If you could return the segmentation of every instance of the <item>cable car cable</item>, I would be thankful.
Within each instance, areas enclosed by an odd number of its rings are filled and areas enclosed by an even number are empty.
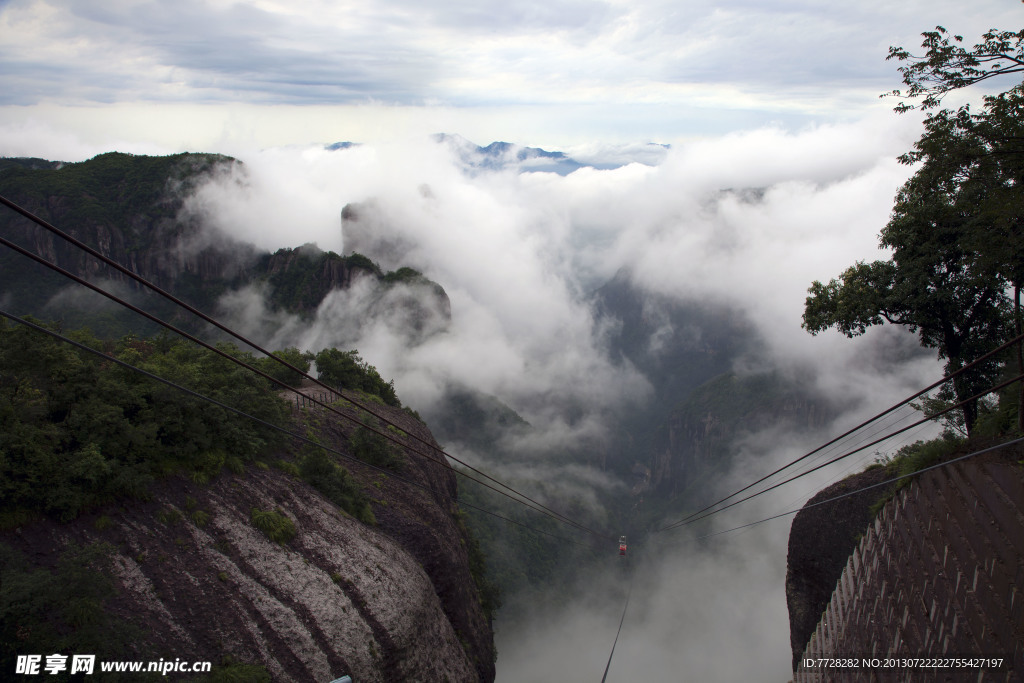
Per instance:
[[[919,421],[898,430],[888,435],[839,456],[797,475],[722,507],[701,516],[680,521],[656,531],[664,531],[688,525],[707,518],[803,477],[856,453],[889,439],[899,434],[932,420],[965,404],[1024,379],[1024,373],[1005,381],[958,403],[950,406]]]
[[[302,376],[329,390],[335,389],[308,374],[238,333],[101,253],[0,194],[0,203],[87,253],[221,330]],[[455,457],[415,434],[407,434],[412,438],[419,441],[432,450],[436,449],[444,455],[475,473],[505,488],[540,508],[563,520],[563,522],[599,537],[610,539],[614,537],[593,530],[544,505],[523,493]],[[350,397],[345,397],[350,403],[390,425],[394,423],[364,404]],[[360,422],[365,427],[399,444],[399,442],[383,433]],[[316,401],[338,415],[344,415],[327,405]],[[486,487],[510,497],[491,486],[478,482]],[[263,375],[269,379],[281,384],[269,376]],[[153,320],[165,326],[161,321]]]
[[[628,609],[633,582],[632,576],[631,576],[626,599],[619,625],[602,678],[602,683],[606,682],[607,677],[612,659],[614,655],[615,647],[623,626],[625,616]]]
[[[588,548],[590,545],[535,528],[486,509],[458,499],[457,497],[404,477],[379,466],[364,461],[355,456],[318,442],[298,432],[292,431],[183,386],[74,340],[57,332],[18,317],[0,309],[0,315],[15,322],[51,336],[63,342],[100,357],[106,362],[112,362],[196,398],[214,405],[306,443],[360,464],[364,467],[377,471],[390,478],[447,498],[459,505],[465,506],[534,532]]]
[[[198,344],[222,357],[247,369],[278,385],[292,389],[279,380],[218,348],[137,307],[130,303],[4,238],[0,236],[0,243],[17,252],[102,295],[144,317]],[[612,538],[594,531],[540,504],[530,504],[452,467],[446,462],[403,443],[388,433],[344,413],[329,404],[296,391],[300,396],[396,444],[410,452],[425,458],[430,462],[450,469],[458,475],[475,482],[518,503],[563,523],[570,525],[599,537]],[[436,446],[435,450],[457,462],[477,471]],[[507,485],[500,485],[532,502],[530,498]],[[391,425],[394,424],[385,418],[379,418]]]
[[[833,502],[872,489],[896,482],[928,471],[946,466],[980,455],[1011,446],[1024,443],[1024,436],[1013,440],[940,463],[875,484],[871,485],[821,501],[805,505],[798,509],[792,510],[733,528],[693,538],[687,540],[701,540],[755,526],[782,517],[798,513],[802,510]]]
[[[692,513],[674,523],[661,527],[656,531],[663,531],[689,521],[693,517],[697,516],[734,497],[826,448],[888,414],[975,366],[987,360],[996,354],[1023,340],[1024,333],[1013,338],[977,359],[881,412],[800,457],[773,471],[750,484],[699,510]]]

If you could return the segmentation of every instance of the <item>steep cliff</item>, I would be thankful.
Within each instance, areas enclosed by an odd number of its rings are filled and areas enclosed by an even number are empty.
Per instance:
[[[724,470],[731,462],[732,447],[741,436],[774,426],[787,425],[795,429],[812,429],[823,426],[834,413],[834,407],[802,389],[800,383],[787,380],[774,373],[740,375],[729,371],[700,386],[673,410],[667,422],[659,433],[651,463],[650,486],[670,496],[683,491],[707,472]]]
[[[858,667],[830,671],[826,680],[861,682],[880,680],[1020,680],[1024,667],[1024,602],[1021,598],[1024,564],[1024,475],[1019,446],[1000,450],[922,473],[895,495],[863,530],[850,551],[849,531],[863,510],[837,525],[815,525],[807,509],[794,522],[790,540],[790,561],[816,553],[827,557],[829,564],[848,552],[839,571],[809,572],[806,562],[791,564],[787,579],[798,576],[818,594],[829,592],[814,630],[802,646],[793,624],[795,680],[801,683],[822,680],[822,670],[803,666],[804,659],[857,657]],[[946,664],[887,665],[902,658],[917,658]],[[863,658],[878,658],[877,666],[863,665]],[[791,622],[800,617],[791,600]],[[802,611],[818,610],[820,600]],[[860,487],[866,481],[846,482]]]
[[[205,429],[191,431],[201,410],[161,404],[159,392],[129,383],[131,397],[76,410],[66,390],[56,402],[50,389],[87,366],[109,366],[68,356],[53,364],[27,347],[0,359],[0,469],[25,475],[3,488],[19,491],[20,502],[3,501],[0,522],[1,657],[6,665],[16,654],[93,652],[112,658],[209,660],[226,672],[250,666],[279,680],[328,680],[348,672],[358,681],[428,680],[494,680],[493,637],[474,576],[479,559],[457,508],[455,475],[441,458],[416,456],[409,433],[434,443],[427,427],[407,412],[379,404],[374,408],[407,448],[387,458],[391,478],[356,460],[340,460],[344,476],[327,464],[329,486],[310,485],[308,447],[296,442],[269,457],[235,453]],[[266,254],[212,230],[181,207],[190,189],[231,159],[209,155],[144,157],[110,153],[80,164],[0,159],[0,192],[153,282],[210,312],[225,293],[257,285],[270,305],[306,318],[327,298],[361,286],[368,312],[385,311],[414,338],[442,330],[451,316],[444,289],[409,268],[387,273],[361,255],[340,256],[309,245]],[[63,319],[65,328],[85,323],[106,338],[154,331],[77,293],[63,279],[0,248],[0,307],[16,313]],[[2,234],[62,266],[141,302],[143,294],[134,284],[24,219],[4,210],[0,212]],[[354,457],[358,436],[353,425],[337,417],[295,408],[293,428]],[[163,341],[137,342],[129,335],[104,350],[139,361]],[[348,513],[336,502],[353,491],[327,490],[340,481],[371,501],[367,510]],[[193,470],[172,451],[202,430],[189,455],[214,465]],[[144,308],[190,327],[182,313],[147,295]],[[82,416],[79,441],[58,444],[57,432]],[[173,434],[155,421],[136,424],[136,417],[163,412],[174,418]],[[40,381],[13,379],[16,364],[33,364]],[[61,487],[50,496],[38,472],[60,473]],[[103,389],[106,375],[96,370],[95,381],[77,381],[83,392]],[[83,436],[96,425],[107,431],[100,446]],[[88,498],[56,500],[80,489],[94,492]],[[339,408],[355,418],[357,410],[342,400]],[[23,428],[34,443],[18,443]],[[115,460],[124,482],[110,474]]]
[[[826,504],[801,510],[793,519],[789,541],[787,560],[786,595],[790,619],[790,634],[794,670],[829,601],[850,555],[856,547],[873,517],[869,509],[881,494],[876,488]],[[806,505],[812,505],[884,481],[887,477],[884,467],[876,467],[825,488],[810,499]]]
[[[385,274],[375,263],[357,254],[343,256],[308,245],[265,253],[208,225],[201,211],[190,210],[186,199],[202,184],[238,161],[218,155],[193,154],[153,157],[108,153],[77,164],[0,159],[0,193],[143,277],[205,311],[213,312],[221,298],[233,291],[259,284],[269,307],[309,317],[332,291],[345,290],[361,278],[372,285],[369,315],[386,313],[421,337],[445,328],[450,320],[450,303],[442,287],[408,268]],[[69,325],[97,324],[98,313],[121,323],[111,326],[115,335],[127,331],[156,331],[128,317],[99,297],[70,285],[63,277],[8,250],[0,250],[0,290],[3,302],[12,312],[59,317]],[[0,212],[0,227],[6,237],[89,281],[109,283],[120,294],[139,298],[144,290],[139,284],[6,208]],[[146,298],[147,309],[190,327],[192,320],[157,298]]]
[[[130,500],[101,508],[66,525],[40,519],[1,533],[6,586],[42,570],[59,580],[61,558],[74,556],[78,548],[97,548],[90,565],[109,581],[110,590],[102,599],[103,617],[124,639],[104,645],[100,657],[146,660],[205,660],[227,670],[232,662],[263,667],[275,681],[327,681],[346,673],[361,681],[435,680],[488,681],[494,678],[492,634],[471,574],[465,533],[455,503],[455,476],[445,464],[404,451],[394,471],[407,482],[389,478],[357,461],[341,461],[371,499],[376,523],[368,525],[351,517],[286,466],[224,470],[206,485],[176,475],[152,487],[149,501]],[[325,412],[295,411],[296,426],[344,452],[351,452],[352,426]],[[30,654],[42,646],[25,614],[6,610],[5,621],[21,617],[24,622],[2,624],[18,654]],[[274,541],[256,526],[256,511],[272,512],[291,521],[295,536]],[[399,432],[432,440],[424,425],[403,411],[378,405],[374,410],[400,426]],[[77,643],[75,624],[62,623],[72,638],[45,644]],[[293,462],[297,444],[280,454],[282,463]],[[25,599],[44,601],[46,596],[30,595]]]

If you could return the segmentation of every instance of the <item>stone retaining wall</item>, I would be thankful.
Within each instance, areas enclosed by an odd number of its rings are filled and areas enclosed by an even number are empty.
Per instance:
[[[817,629],[807,645],[794,683],[825,681],[1024,681],[1024,476],[1019,465],[1002,461],[968,461],[926,472],[898,493],[877,517],[850,558]],[[864,658],[940,658],[981,656],[1005,658],[1001,669],[922,668],[890,670],[862,666]],[[853,657],[861,661],[856,668],[821,670],[803,666],[805,659]]]

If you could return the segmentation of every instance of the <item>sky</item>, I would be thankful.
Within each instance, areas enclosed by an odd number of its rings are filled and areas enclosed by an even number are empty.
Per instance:
[[[768,470],[940,377],[941,363],[915,351],[914,335],[884,327],[852,341],[834,332],[811,336],[799,326],[810,282],[829,280],[855,261],[887,257],[877,242],[899,188],[914,170],[896,162],[922,132],[919,117],[895,114],[879,94],[900,86],[896,65],[885,60],[889,45],[918,46],[921,32],[940,24],[974,42],[989,28],[1018,29],[1023,5],[1012,0],[891,2],[583,0],[300,2],[0,0],[0,154],[77,161],[111,150],[136,153],[221,152],[242,160],[184,199],[210,227],[271,250],[310,242],[343,253],[361,238],[374,258],[414,267],[444,287],[451,301],[451,327],[414,342],[363,286],[330,295],[310,322],[269,310],[258,287],[228,293],[217,313],[244,332],[262,334],[275,346],[355,348],[395,384],[402,402],[423,412],[452,384],[465,384],[498,397],[527,418],[546,447],[603,441],[619,401],[646,401],[650,379],[607,352],[608,328],[589,305],[592,291],[624,269],[650,294],[731,308],[748,319],[761,351],[736,368],[768,367],[810,378],[809,390],[842,398],[849,409],[819,432],[749,434],[723,492]],[[671,546],[646,563],[616,655],[620,676],[640,680],[788,680],[790,658],[784,588],[787,523],[765,525],[697,552]],[[539,616],[525,631],[499,631],[499,680],[595,680],[610,646],[624,596],[613,568],[586,581],[572,610]],[[568,175],[468,167],[457,141],[438,142],[432,134],[451,133],[481,145],[498,140],[565,151],[580,160],[617,161],[616,169],[582,168]],[[784,495],[729,511],[714,529],[792,508],[851,466],[843,465]],[[626,485],[589,468],[544,468],[540,462],[532,473],[572,490],[622,494]],[[481,454],[458,452],[500,475],[507,474]],[[349,203],[361,206],[358,224],[340,218]],[[365,144],[329,151],[324,145],[340,140]],[[373,253],[374,244],[400,245],[398,251]]]
[[[442,132],[457,133],[482,144],[495,140],[558,148],[586,143],[672,143],[770,125],[796,130],[810,125],[850,121],[892,105],[877,96],[900,86],[895,64],[884,61],[889,45],[920,46],[920,33],[940,24],[974,42],[986,28],[1013,28],[1022,6],[1010,0],[833,3],[828,1],[584,0],[300,1],[148,0],[3,0],[0,4],[0,155],[57,155],[70,162],[111,148],[132,152],[219,151],[341,141],[375,142]]]

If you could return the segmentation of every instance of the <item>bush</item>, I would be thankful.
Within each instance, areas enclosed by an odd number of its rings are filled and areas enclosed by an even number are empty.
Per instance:
[[[367,524],[375,524],[376,521],[369,503],[369,499],[363,494],[360,488],[345,469],[333,462],[322,449],[311,449],[302,460],[300,469],[303,478],[327,498],[357,519]]]
[[[379,434],[362,427],[358,427],[351,438],[350,442],[354,455],[361,460],[378,467],[396,470],[400,468],[404,461],[403,456],[391,442]]]
[[[333,348],[321,350],[315,357],[319,380],[329,385],[345,389],[357,390],[380,397],[385,404],[395,407],[401,407],[401,403],[396,395],[393,382],[385,382],[375,367],[363,361],[356,350],[343,352]]]
[[[122,659],[124,643],[139,642],[139,635],[122,622],[110,618],[104,609],[105,602],[115,596],[114,584],[110,578],[109,558],[113,548],[105,544],[71,548],[62,554],[55,569],[34,568],[20,552],[0,542],[0,670],[14,672],[16,655],[30,653],[96,653],[100,658]],[[67,676],[46,676],[50,680],[68,680]]]
[[[269,539],[282,545],[292,540],[297,532],[294,523],[280,509],[270,510],[261,510],[257,508],[252,508],[251,519],[255,527],[264,533]]]
[[[284,385],[295,387],[299,385],[304,378],[302,374],[289,369],[285,366],[272,358],[267,357],[258,359],[253,363],[256,367]],[[294,347],[284,349],[276,351],[273,354],[305,373],[309,372],[314,355],[310,352],[302,352]]]
[[[92,506],[125,497],[147,498],[150,483],[173,472],[188,472],[198,482],[210,481],[226,465],[238,473],[244,464],[283,440],[279,433],[256,422],[186,394],[21,325],[0,321],[0,516],[5,518],[20,511],[45,514],[67,522]],[[83,330],[68,335],[80,342],[274,424],[285,425],[289,407],[270,390],[266,380],[205,349],[164,337],[149,341],[129,336],[115,342],[102,342]],[[251,356],[225,344],[224,351],[251,361]]]

